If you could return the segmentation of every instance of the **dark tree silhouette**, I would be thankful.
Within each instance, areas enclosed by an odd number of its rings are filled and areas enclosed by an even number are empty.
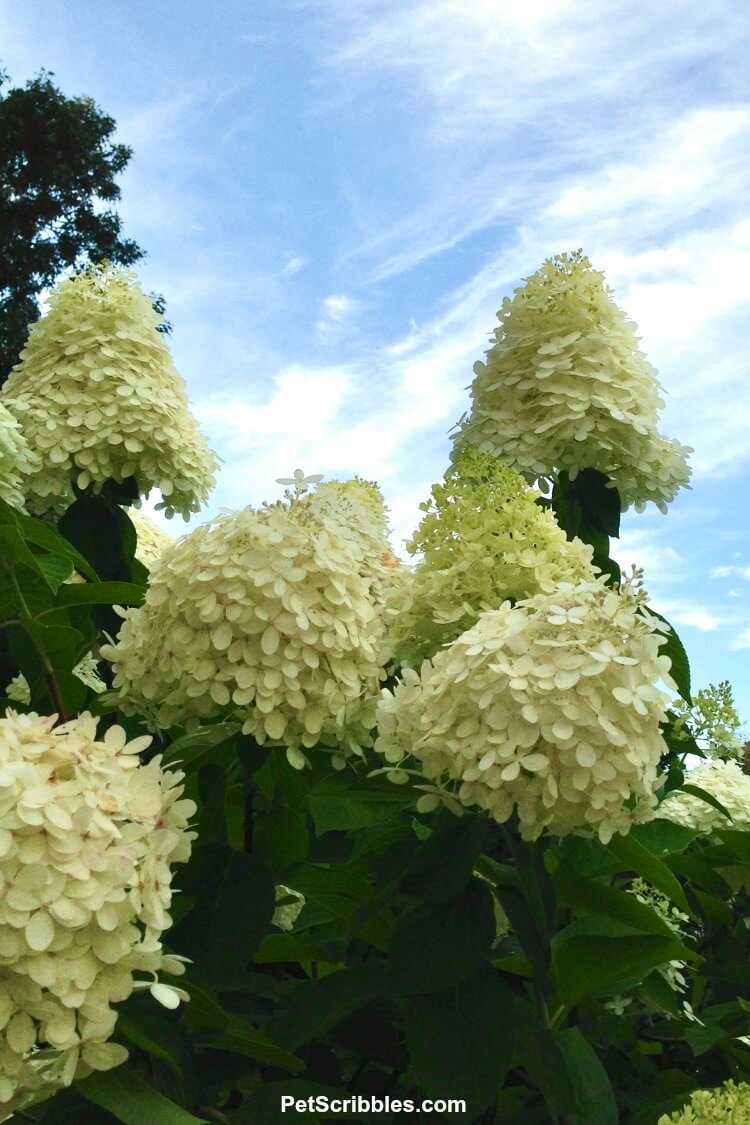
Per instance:
[[[23,87],[7,88],[8,76],[0,70],[0,386],[5,381],[26,339],[29,324],[39,317],[38,294],[53,283],[63,270],[105,260],[126,267],[144,258],[144,251],[133,241],[121,236],[121,219],[110,206],[121,196],[116,180],[131,158],[131,148],[113,141],[116,123],[88,97],[67,98],[52,81],[53,75],[45,70]],[[155,298],[156,311],[163,312],[163,299]]]

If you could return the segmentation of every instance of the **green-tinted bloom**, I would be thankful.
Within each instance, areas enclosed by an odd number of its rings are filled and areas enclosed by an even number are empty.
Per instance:
[[[0,498],[15,508],[24,509],[23,478],[38,468],[38,460],[32,452],[18,422],[4,405],[0,402]]]
[[[72,482],[100,490],[106,481],[136,477],[140,496],[154,487],[160,489],[166,514],[197,512],[213,486],[217,459],[207,446],[189,409],[184,383],[174,367],[165,341],[156,329],[159,318],[132,274],[114,268],[93,268],[62,282],[50,296],[50,311],[33,325],[21,358],[2,389],[2,397],[19,422],[25,439],[42,464],[24,478],[23,489],[29,510],[37,514],[62,511],[73,499]]]
[[[602,579],[576,586],[561,584],[553,594],[541,594],[512,606],[509,602],[480,615],[475,625],[421,666],[420,673],[406,667],[401,684],[382,693],[377,713],[379,734],[375,747],[397,775],[413,763],[431,784],[420,808],[436,805],[444,792],[450,802],[483,809],[502,824],[517,810],[522,837],[535,840],[545,831],[562,836],[589,825],[606,844],[616,832],[625,834],[635,820],[652,817],[661,759],[667,748],[660,731],[669,698],[656,684],[672,687],[669,659],[658,651],[664,640],[662,623],[646,614],[630,592],[608,589]]]
[[[663,405],[656,373],[639,348],[634,326],[612,300],[602,274],[592,268],[588,259],[579,252],[552,257],[509,298],[503,299],[493,345],[485,361],[476,363],[470,415],[457,434],[458,445],[468,441],[517,469],[530,481],[548,481],[556,471],[567,470],[572,477],[585,468],[597,469],[610,477],[619,491],[624,509],[633,503],[639,509],[651,499],[663,512],[679,488],[688,484],[687,449],[657,433],[658,414]]]
[[[682,1110],[678,1110],[670,1115],[664,1115],[659,1118],[658,1125],[750,1125],[750,1085],[729,1080],[723,1086],[712,1089],[695,1091],[691,1096],[690,1101]]]
[[[408,546],[410,553],[422,555],[411,580],[396,589],[386,603],[390,642],[398,659],[414,667],[472,626],[482,612],[498,608],[505,599],[517,601],[539,593],[551,593],[559,582],[593,581],[592,548],[578,540],[568,541],[551,512],[538,506],[537,495],[518,473],[469,445],[445,475],[444,483],[434,485],[430,499],[419,506],[426,513]]]
[[[699,787],[720,802],[732,818],[731,822],[718,810],[699,797],[677,791],[670,792],[660,805],[656,815],[704,834],[710,834],[718,829],[727,828],[750,829],[750,779],[735,761],[710,760],[687,772],[685,776],[685,783]]]

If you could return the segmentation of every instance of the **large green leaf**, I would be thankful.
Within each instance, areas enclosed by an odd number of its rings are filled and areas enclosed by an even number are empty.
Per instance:
[[[190,913],[174,927],[172,942],[174,947],[194,959],[205,974],[235,972],[241,975],[247,967],[257,946],[269,928],[275,900],[274,880],[267,867],[256,857],[220,844],[209,844],[195,849],[191,862],[181,875],[185,893],[193,895],[196,901]]]
[[[488,953],[495,935],[495,921],[492,897],[487,886],[475,878],[462,893],[448,903],[420,905],[405,912],[397,919],[390,936],[388,969],[391,986],[396,992],[406,994],[439,991],[458,983],[473,973]]]
[[[395,786],[374,779],[360,780],[347,773],[342,773],[324,779],[316,783],[309,792],[308,807],[318,835],[337,830],[354,830],[377,826],[394,817],[408,804],[407,796]]]
[[[681,885],[676,877],[666,864],[640,843],[636,837],[631,834],[625,836],[615,835],[607,846],[621,861],[664,894],[683,911],[691,917],[692,912]]]
[[[564,930],[553,944],[553,967],[561,1002],[571,1008],[586,997],[604,993],[615,993],[624,980],[646,976],[650,970],[673,959],[684,959],[685,949],[677,939],[653,935],[631,936],[578,935],[567,937]]]
[[[659,654],[668,657],[671,663],[670,674],[676,685],[680,695],[688,704],[692,706],[691,689],[691,676],[688,656],[684,646],[679,636],[669,621],[649,605],[647,611],[650,616],[655,617],[664,623],[668,628],[665,641],[659,648]]]
[[[594,913],[614,918],[635,930],[656,934],[669,938],[673,936],[673,931],[657,912],[628,893],[580,875],[563,860],[554,876],[556,889],[561,903],[572,907],[580,914]]]
[[[147,1083],[135,1072],[120,1067],[113,1070],[93,1074],[76,1085],[77,1091],[91,1102],[107,1110],[123,1125],[205,1125],[206,1119],[197,1117],[174,1103]]]
[[[608,1074],[591,1045],[578,1028],[572,1027],[557,1033],[556,1041],[566,1061],[574,1091],[581,1110],[569,1118],[572,1125],[618,1125],[620,1118],[614,1092]]]
[[[66,585],[58,591],[57,604],[63,607],[88,604],[138,606],[143,602],[144,588],[134,583],[119,581],[106,581]]]
[[[362,965],[331,973],[319,979],[300,983],[292,995],[288,1005],[274,1017],[268,1029],[269,1037],[281,1046],[293,1050],[312,1040],[322,1037],[329,1028],[333,1027],[351,1013],[363,1007],[385,992],[387,975],[381,965]]]
[[[449,989],[410,997],[406,1011],[406,1038],[414,1075],[422,1092],[433,1099],[465,1098],[471,1120],[494,1100],[502,1088],[512,1059],[515,1044],[514,1027],[514,997],[497,972],[485,964],[475,973]]]
[[[488,824],[486,817],[466,815],[458,818],[450,813],[444,813],[430,837],[417,846],[408,862],[402,883],[403,889],[428,902],[444,902],[453,898],[463,890],[471,878],[487,832]]]

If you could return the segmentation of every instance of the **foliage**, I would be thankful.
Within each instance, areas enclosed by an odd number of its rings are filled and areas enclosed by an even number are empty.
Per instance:
[[[115,121],[86,96],[67,98],[52,81],[53,75],[44,72],[21,87],[7,88],[8,78],[0,70],[0,244],[4,248],[0,260],[0,385],[17,361],[30,324],[39,316],[38,296],[67,268],[105,259],[128,267],[144,256],[137,243],[122,236],[120,218],[111,206],[121,195],[116,179],[129,163],[131,149],[114,141]],[[159,298],[157,312],[164,313],[163,299]]]
[[[327,1120],[326,1099],[349,1099],[340,1121],[390,1120],[389,1107],[431,1099],[464,1099],[466,1107],[441,1119],[467,1122],[654,1125],[680,1116],[694,1091],[750,1081],[749,880],[750,830],[713,817],[708,831],[659,816],[636,824],[629,794],[620,798],[617,831],[597,835],[586,816],[538,833],[524,832],[523,797],[497,818],[430,785],[407,739],[405,769],[394,769],[363,738],[353,753],[330,753],[345,727],[343,704],[321,743],[304,720],[319,703],[294,686],[296,653],[321,654],[344,637],[350,591],[378,617],[390,564],[375,551],[383,536],[354,505],[357,488],[331,487],[316,505],[300,470],[285,502],[217,520],[171,548],[155,563],[152,582],[135,552],[141,527],[127,519],[128,485],[111,483],[96,497],[88,485],[57,522],[31,517],[0,500],[0,689],[20,672],[29,683],[29,703],[7,703],[15,711],[72,718],[91,711],[104,735],[120,726],[130,740],[144,737],[143,700],[129,697],[127,684],[100,693],[73,673],[88,652],[110,686],[113,674],[102,654],[116,652],[128,627],[173,598],[175,614],[163,616],[138,651],[143,686],[173,625],[222,655],[207,680],[219,683],[219,670],[259,688],[238,703],[215,691],[205,716],[185,708],[163,723],[143,759],[183,770],[185,798],[198,806],[191,860],[175,869],[169,952],[191,959],[181,983],[190,1000],[158,1007],[159,987],[123,994],[111,1040],[130,1054],[122,1067],[101,1069],[45,1101],[27,1103],[23,1119],[49,1125],[132,1123],[246,1125],[280,1120],[282,1098],[310,1107],[308,1120]],[[527,680],[551,680],[538,736],[549,748],[518,768],[530,789],[534,773],[571,749],[593,754],[590,807],[602,810],[600,789],[613,781],[607,755],[637,758],[649,738],[650,798],[677,801],[680,790],[723,815],[720,798],[691,784],[684,765],[695,744],[681,736],[681,716],[648,693],[670,664],[676,687],[689,700],[689,665],[677,635],[655,619],[642,596],[624,594],[611,567],[586,589],[610,624],[587,647],[587,700],[597,689],[595,662],[612,672],[611,704],[579,706],[563,654],[572,655],[585,613],[572,611],[576,586],[559,587],[557,608],[534,620],[554,660],[536,659],[503,687],[451,679],[451,701],[430,730],[455,755],[478,734],[462,706],[489,715],[501,695],[508,733]],[[585,487],[560,473],[552,506],[569,538],[578,535],[606,564],[617,506],[607,482],[584,477]],[[297,724],[289,756],[284,728],[246,725],[246,712],[278,689],[280,672]],[[616,733],[605,748],[576,734],[575,724],[594,726],[600,711]],[[15,1088],[0,1041],[0,1095],[7,1103]],[[189,650],[175,643],[171,656],[191,677],[200,671]],[[626,649],[630,635],[647,638],[652,669]],[[34,1058],[26,1024],[3,1032]],[[409,678],[393,661],[385,670],[388,693]],[[502,613],[525,623],[529,609],[507,603]],[[286,620],[296,581],[307,597]],[[0,816],[0,845],[20,826]],[[545,776],[541,805],[553,810],[556,798]],[[463,634],[467,661],[486,655]],[[167,684],[157,703],[185,703]],[[272,607],[275,633],[264,646]],[[293,570],[299,544],[306,566]],[[479,614],[479,628],[500,611]]]

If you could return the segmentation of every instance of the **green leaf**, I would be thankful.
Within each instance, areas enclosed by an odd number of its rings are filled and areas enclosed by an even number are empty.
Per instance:
[[[174,1028],[171,1022],[155,1013],[145,1016],[141,1011],[120,1011],[117,1020],[117,1034],[160,1061],[177,1076],[182,1076],[182,1068],[177,1051],[173,1049],[170,1041],[174,1035]]]
[[[684,784],[671,792],[683,792],[698,798],[717,810],[728,819],[731,824],[733,817],[726,807],[714,796],[701,787],[691,784]]]
[[[477,858],[481,850],[488,826],[486,817],[467,814],[459,818],[445,811],[429,838],[417,846],[407,864],[402,884],[404,890],[427,902],[445,902],[459,894],[466,886],[473,874]]]
[[[48,585],[52,591],[57,592],[62,585],[73,573],[73,566],[69,558],[58,554],[41,554],[36,556],[37,567],[42,573]]]
[[[636,837],[631,834],[625,836],[615,835],[607,846],[623,863],[664,894],[684,912],[692,917],[692,912],[681,885],[676,877],[666,864],[640,843]]]
[[[745,864],[750,864],[750,832],[728,829],[718,830],[717,834],[725,845]]]
[[[511,1063],[514,1047],[514,994],[503,984],[499,974],[489,966],[483,966],[480,970],[450,989],[409,998],[406,1012],[406,1039],[414,1074],[421,1091],[433,1099],[465,1097],[471,1120],[496,1098],[503,1086]]]
[[[95,570],[81,553],[56,529],[40,520],[21,513],[16,513],[15,525],[26,542],[40,546],[51,553],[64,556],[68,558],[75,570],[88,579],[94,581],[98,581],[98,576]]]
[[[405,994],[438,991],[458,983],[473,972],[488,953],[495,935],[495,922],[492,896],[486,884],[475,878],[462,894],[448,903],[420,905],[404,913],[397,919],[390,936],[388,969],[391,986],[396,992]]]
[[[568,1007],[573,1007],[586,997],[606,992],[614,994],[622,981],[635,976],[645,977],[650,970],[673,959],[685,959],[685,949],[677,939],[653,935],[643,936],[614,936],[580,935],[567,937],[563,930],[553,945],[553,966],[561,1001]]]
[[[181,874],[185,894],[194,894],[197,900],[190,913],[174,927],[172,945],[192,958],[205,974],[234,972],[241,974],[245,971],[261,939],[269,929],[275,901],[274,881],[267,867],[255,856],[236,851],[226,845],[211,843],[195,849],[190,863]]]
[[[649,851],[660,857],[676,852],[682,852],[697,835],[696,831],[681,825],[675,824],[663,818],[657,818],[647,823],[635,826],[630,830],[629,837],[636,840]]]
[[[143,602],[144,594],[144,588],[134,583],[119,581],[96,582],[67,585],[58,591],[57,604],[63,607],[90,604],[109,605],[138,606]]]
[[[362,965],[349,968],[298,984],[286,1008],[277,1014],[269,1025],[268,1032],[271,1039],[287,1049],[294,1050],[306,1043],[319,1038],[349,1015],[383,994],[386,987],[386,975],[383,967]]]
[[[572,1027],[557,1033],[555,1039],[565,1059],[577,1101],[583,1109],[570,1118],[571,1125],[617,1125],[620,1117],[614,1093],[608,1074],[594,1050],[578,1028]]]
[[[639,901],[631,894],[581,876],[568,864],[562,861],[554,877],[560,903],[573,907],[579,913],[591,913],[605,915],[616,919],[635,929],[671,938],[673,932],[659,914],[650,907]]]
[[[277,875],[282,874],[289,868],[303,862],[307,858],[309,847],[307,820],[306,816],[285,806],[279,802],[275,802],[260,821],[254,839],[254,849],[259,856],[263,857]]]
[[[679,636],[669,621],[649,605],[647,611],[649,616],[654,617],[663,622],[668,628],[664,642],[659,649],[659,655],[666,656],[670,659],[671,665],[670,674],[676,685],[680,695],[688,704],[692,706],[691,689],[691,678],[689,660],[684,646]]]
[[[163,764],[192,766],[205,757],[209,757],[215,747],[219,747],[238,734],[240,728],[238,723],[226,722],[203,727],[199,731],[179,737],[168,746],[164,752],[163,759]]]
[[[48,658],[54,669],[70,670],[76,663],[84,639],[82,634],[77,630],[66,626],[46,625],[26,615],[19,615],[19,621],[24,631],[33,641],[41,653]]]
[[[229,1020],[224,1030],[210,1037],[206,1044],[212,1048],[237,1054],[250,1058],[269,1066],[295,1074],[304,1069],[304,1062],[293,1054],[269,1040],[263,1033],[240,1020],[234,1018]]]
[[[252,1091],[245,1099],[240,1107],[231,1114],[232,1125],[279,1125],[281,1113],[282,1097],[292,1097],[297,1101],[307,1103],[309,1098],[324,1097],[330,1100],[351,1097],[345,1089],[304,1079],[290,1079],[281,1081],[266,1083],[261,1087]],[[311,1116],[309,1111],[299,1110],[287,1105],[284,1116],[290,1115],[292,1121],[297,1117],[308,1122],[316,1122],[322,1119],[317,1116]],[[379,1120],[375,1115],[372,1119],[375,1124]],[[352,1118],[343,1118],[344,1121],[351,1122]]]
[[[350,774],[337,774],[315,784],[309,792],[308,807],[318,836],[337,830],[351,830],[379,826],[385,821],[396,816],[408,803],[406,795],[390,782],[387,786],[376,779],[367,779],[365,783],[358,779],[353,780]]]
[[[88,1100],[112,1113],[116,1120],[124,1125],[200,1125],[205,1125],[205,1119],[196,1117],[179,1106],[149,1085],[135,1072],[120,1067],[106,1072],[98,1072],[76,1084],[76,1090]]]

